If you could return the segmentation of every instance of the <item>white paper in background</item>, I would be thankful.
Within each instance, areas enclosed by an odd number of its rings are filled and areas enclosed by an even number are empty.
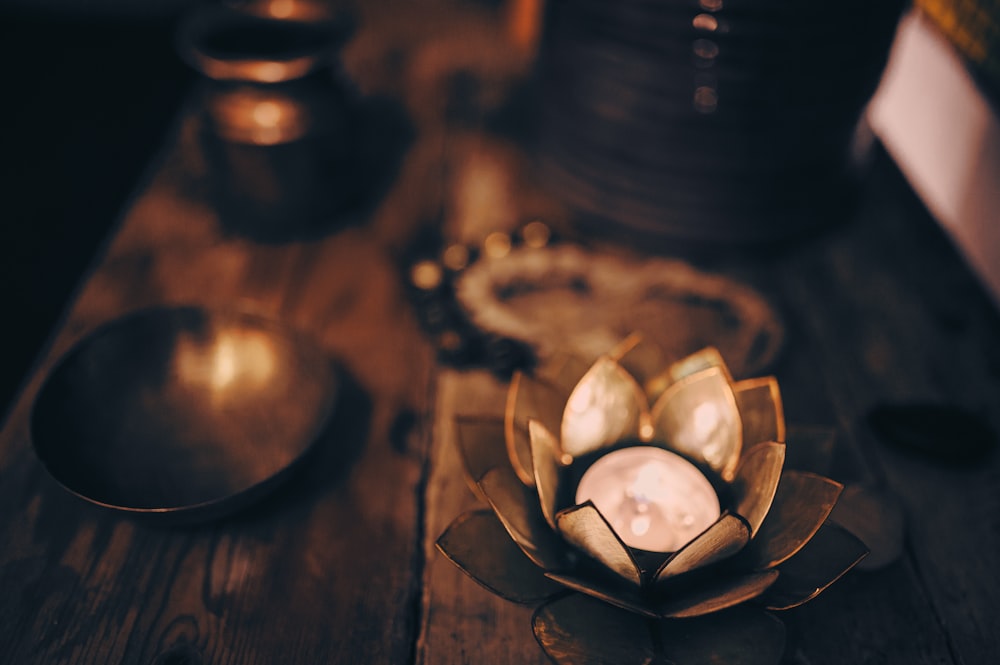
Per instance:
[[[953,237],[972,267],[1000,307],[1000,122],[977,88],[957,53],[928,19],[915,12],[907,15],[902,20],[882,82],[868,109],[869,123],[927,208]]]

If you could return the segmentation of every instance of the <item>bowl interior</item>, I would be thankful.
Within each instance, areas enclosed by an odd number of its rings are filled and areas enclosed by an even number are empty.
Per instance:
[[[197,308],[160,308],[137,313],[103,326],[84,339],[55,366],[36,398],[31,416],[32,440],[39,458],[52,476],[68,490],[95,503],[125,511],[155,513],[201,510],[256,493],[280,476],[311,447],[331,413],[337,385],[333,364],[312,340],[263,318],[247,314],[211,312]]]

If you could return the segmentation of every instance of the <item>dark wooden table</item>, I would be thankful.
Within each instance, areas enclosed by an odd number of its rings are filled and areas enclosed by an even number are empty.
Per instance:
[[[392,185],[364,221],[317,240],[266,245],[221,232],[213,206],[190,185],[199,178],[195,116],[187,110],[87,276],[0,432],[0,661],[7,663],[546,663],[530,631],[531,609],[508,603],[482,590],[435,551],[434,542],[453,517],[476,503],[463,478],[451,439],[453,417],[459,413],[500,414],[504,385],[485,370],[458,370],[440,364],[408,298],[398,258],[408,239],[443,210],[466,165],[485,153],[510,166],[516,145],[444,122],[433,102],[436,79],[399,63],[424,62],[424,72],[440,73],[469,40],[481,47],[474,62],[501,83],[517,76],[518,66],[494,67],[504,49],[475,32],[468,16],[459,32],[447,20],[372,13],[344,61],[374,92],[394,95],[408,111],[415,131]],[[866,417],[876,405],[922,402],[960,406],[1000,429],[1000,319],[994,306],[887,157],[879,153],[856,215],[821,236],[762,258],[736,256],[702,266],[738,279],[762,292],[782,317],[787,336],[771,370],[781,382],[788,421],[836,427],[836,444],[826,459],[828,474],[841,481],[878,488],[898,498],[907,519],[903,556],[876,571],[853,571],[817,600],[789,614],[789,663],[989,664],[1000,655],[1000,458],[995,454],[963,466],[889,447],[873,434]],[[346,367],[356,387],[344,396],[316,461],[266,501],[222,522],[193,527],[168,527],[133,521],[86,504],[65,492],[49,478],[32,452],[28,422],[33,399],[53,362],[96,325],[138,308],[163,302],[242,307],[280,319],[312,334]],[[546,212],[543,197],[514,174],[523,195],[513,197],[517,219]],[[395,61],[374,45],[392,42]]]

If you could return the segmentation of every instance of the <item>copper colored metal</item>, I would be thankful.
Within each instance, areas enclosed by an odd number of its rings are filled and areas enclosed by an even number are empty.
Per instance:
[[[332,413],[339,383],[332,361],[311,339],[270,320],[248,314],[213,312],[191,307],[145,309],[98,328],[61,359],[49,375],[34,402],[31,417],[32,441],[37,455],[51,475],[70,492],[94,504],[134,516],[179,521],[198,521],[224,515],[250,503],[275,487],[310,450]]]
[[[656,372],[650,361],[658,358],[634,336],[598,360],[582,375],[579,362],[564,363],[542,376],[517,375],[507,396],[505,437],[510,458],[485,474],[478,485],[506,530],[501,543],[467,529],[465,516],[458,518],[437,545],[469,575],[490,589],[529,586],[539,573],[571,595],[554,595],[536,612],[533,625],[540,645],[556,662],[628,662],[649,652],[649,640],[619,644],[600,621],[592,625],[587,617],[617,618],[622,610],[639,615],[655,635],[677,637],[678,643],[653,639],[657,662],[712,662],[773,663],[780,657],[784,629],[771,618],[734,625],[729,619],[755,610],[744,606],[734,614],[732,608],[758,598],[769,608],[784,609],[806,602],[858,563],[867,551],[857,538],[826,520],[842,486],[813,473],[785,471],[784,416],[776,381],[770,377],[734,382],[718,351],[710,348]],[[674,552],[654,552],[627,545],[619,523],[580,490],[588,474],[612,456],[646,447],[686,458],[700,465],[726,513]],[[463,454],[479,474],[484,459],[495,460],[500,446],[495,428],[489,435],[462,442],[462,448],[491,447],[490,453]],[[538,565],[519,580],[513,568],[504,568],[498,550],[520,552],[518,570],[526,560]],[[649,410],[650,395],[635,377],[663,377],[665,386]],[[665,485],[634,487],[624,488],[638,505],[657,495]],[[671,620],[705,621],[697,631],[675,630]],[[720,632],[714,640],[709,627],[717,616]],[[531,464],[531,483],[517,479]],[[773,436],[776,440],[754,441],[759,436]],[[691,504],[696,494],[681,492]],[[575,385],[566,378],[583,376]]]

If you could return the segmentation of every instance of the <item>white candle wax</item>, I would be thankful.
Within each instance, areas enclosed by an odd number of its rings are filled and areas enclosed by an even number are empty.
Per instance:
[[[674,552],[718,520],[721,512],[718,497],[710,482],[695,466],[679,455],[654,446],[635,446],[612,451],[597,460],[583,475],[577,488],[576,504],[591,500],[626,544],[631,547],[654,552]]]

